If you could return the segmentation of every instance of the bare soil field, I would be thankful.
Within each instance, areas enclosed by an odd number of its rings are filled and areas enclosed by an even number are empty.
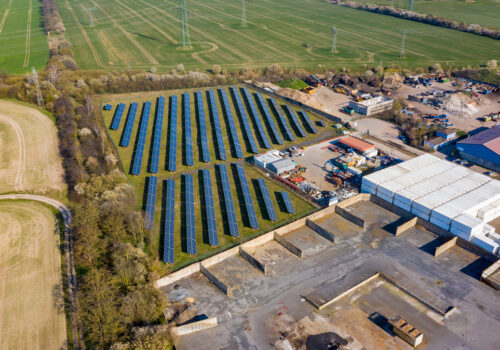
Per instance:
[[[55,193],[62,193],[66,187],[63,183],[63,172],[58,152],[57,131],[55,124],[48,116],[33,108],[10,101],[0,100],[0,146],[2,151],[0,155],[0,193],[13,192],[27,192],[40,194]]]
[[[66,324],[63,305],[64,305],[61,275],[61,258],[59,250],[59,232],[56,228],[56,222],[53,212],[41,204],[21,201],[2,201],[0,207],[0,349],[66,349]]]

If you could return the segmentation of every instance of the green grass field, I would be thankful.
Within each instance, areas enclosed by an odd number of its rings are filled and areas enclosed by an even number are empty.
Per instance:
[[[286,79],[276,84],[283,88],[289,88],[299,90],[303,89],[309,86],[309,85],[302,80],[298,79]]]
[[[241,28],[241,9],[238,1],[222,0],[205,1],[201,0],[190,0],[188,4],[190,12],[189,25],[193,48],[189,50],[178,49],[180,33],[177,6],[177,1],[139,0],[68,1],[57,0],[67,29],[66,36],[72,43],[78,64],[83,68],[100,68],[125,70],[129,62],[132,68],[148,69],[154,65],[165,71],[182,62],[187,69],[209,69],[214,64],[220,64],[223,68],[232,69],[244,67],[265,67],[273,63],[279,63],[284,66],[309,68],[321,65],[342,67],[359,66],[375,66],[382,60],[387,65],[394,63],[409,66],[430,65],[437,62],[459,65],[482,64],[491,59],[499,57],[500,41],[475,35],[333,5],[317,0],[285,0],[277,2],[269,0],[253,0],[247,4],[247,28]],[[401,36],[397,29],[408,28],[413,34],[406,39],[407,56],[402,60],[398,59]],[[335,24],[339,32],[337,42],[338,54],[331,54],[332,28]],[[94,17],[95,28],[89,27],[89,16],[85,7],[95,6]]]
[[[128,112],[128,105],[134,101],[139,103],[138,113],[136,117],[130,145],[126,148],[118,146],[126,122],[126,112],[122,119],[119,130],[114,131],[109,129],[115,111],[103,111],[103,118],[109,134],[117,148],[126,173],[130,170],[139,121],[140,110],[144,101],[151,101],[154,105],[157,97],[161,95],[167,98],[165,109],[160,157],[160,171],[157,175],[159,182],[156,209],[155,224],[151,239],[151,248],[154,254],[158,254],[160,247],[160,238],[163,179],[172,178],[176,180],[176,203],[177,207],[176,240],[176,268],[196,259],[181,251],[181,217],[180,213],[181,203],[181,174],[188,172],[194,176],[194,189],[195,195],[197,228],[202,228],[201,211],[199,200],[199,168],[210,168],[212,179],[220,242],[220,248],[225,248],[240,242],[240,239],[235,239],[225,234],[220,207],[220,197],[214,165],[223,161],[216,158],[215,135],[206,96],[204,93],[204,106],[207,125],[207,132],[208,142],[211,158],[211,163],[204,163],[200,161],[201,150],[199,144],[199,132],[196,113],[194,107],[194,90],[175,91],[103,96],[101,102],[115,105],[120,102],[126,103]],[[183,92],[189,92],[191,96],[192,131],[194,147],[194,156],[195,164],[191,167],[184,165],[182,161],[184,150],[182,143],[183,132],[181,108],[178,107],[178,120],[177,171],[173,174],[166,170],[168,130],[169,123],[168,112],[168,97],[175,94],[180,98]],[[233,179],[234,169],[228,168],[240,231],[241,239],[245,240],[268,231],[274,227],[282,225],[314,210],[313,206],[299,197],[290,193],[297,215],[290,215],[280,211],[277,204],[274,205],[278,215],[278,222],[272,222],[262,217],[262,211],[255,187],[252,181],[265,176],[249,166],[245,165],[247,176],[252,193],[259,223],[261,229],[255,230],[244,226],[240,204],[242,200],[238,195]],[[141,206],[143,201],[147,176],[151,175],[147,171],[154,121],[154,106],[150,116],[147,134],[141,176],[128,175],[129,182],[134,186]],[[230,142],[226,120],[223,116],[219,96],[216,92],[216,99],[224,142],[228,159],[225,163],[229,166],[231,162],[241,161],[232,156],[232,147]],[[245,157],[250,156],[244,141],[241,124],[228,89],[226,89],[239,138]],[[219,250],[205,243],[201,229],[198,229],[198,258],[211,254]],[[305,138],[296,137],[298,142],[308,142],[317,137],[322,138],[336,136],[331,128],[323,128],[320,135],[310,134]],[[277,203],[276,192],[285,189],[271,180],[266,179],[272,200]],[[274,148],[284,148],[297,143],[287,142],[281,146],[273,143]],[[313,122],[322,118],[309,113],[309,117]],[[263,120],[269,139],[273,142],[265,122]],[[252,121],[253,133],[256,138],[256,128]],[[260,146],[261,152],[266,151]],[[256,143],[260,145],[257,138]]]
[[[474,0],[474,2],[467,2],[464,0],[414,0],[414,11],[424,14],[428,14],[470,24],[477,24],[490,29],[500,29],[500,2],[493,0]],[[393,6],[397,8],[408,8],[408,1],[388,0],[353,0],[357,2],[370,3],[380,5]]]
[[[9,73],[23,73],[31,71],[32,66],[39,68],[43,67],[47,64],[49,54],[47,37],[44,32],[43,25],[43,19],[41,9],[41,2],[37,0],[0,0],[0,71],[6,70]]]

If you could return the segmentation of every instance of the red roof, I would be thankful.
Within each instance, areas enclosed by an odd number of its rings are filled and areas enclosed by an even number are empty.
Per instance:
[[[375,145],[355,137],[349,136],[342,139],[338,141],[342,143],[344,143],[343,144],[361,152],[364,152],[370,149],[375,148]]]

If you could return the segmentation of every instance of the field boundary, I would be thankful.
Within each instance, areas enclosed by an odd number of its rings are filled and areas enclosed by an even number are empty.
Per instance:
[[[30,55],[31,34],[32,11],[32,0],[29,1],[28,16],[28,20],[26,34],[25,55],[24,64],[23,62],[23,67],[27,67],[29,63]]]

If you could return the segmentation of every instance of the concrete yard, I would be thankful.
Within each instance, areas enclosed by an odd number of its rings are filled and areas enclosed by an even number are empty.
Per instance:
[[[301,261],[273,240],[248,250],[251,254],[272,268],[267,276],[237,255],[209,267],[210,272],[235,289],[232,298],[226,295],[199,272],[160,289],[173,301],[193,297],[199,314],[218,318],[218,327],[181,337],[176,344],[176,349],[272,349],[276,341],[288,342],[296,349],[312,349],[313,345],[329,337],[348,342],[350,349],[411,349],[388,328],[387,319],[398,314],[424,333],[424,342],[418,349],[494,349],[500,341],[500,293],[477,279],[485,267],[480,257],[455,246],[437,258],[433,257],[433,246],[441,243],[435,234],[417,226],[397,236],[382,228],[400,217],[372,203],[359,202],[346,209],[368,222],[367,228],[363,229],[347,222],[336,213],[314,222],[323,229],[336,233],[334,245],[306,226],[285,234],[284,238],[308,252]],[[305,297],[315,294],[327,301],[337,296],[336,300],[318,311]],[[355,284],[374,274],[380,273],[360,287]],[[345,291],[354,286],[353,291]]]

